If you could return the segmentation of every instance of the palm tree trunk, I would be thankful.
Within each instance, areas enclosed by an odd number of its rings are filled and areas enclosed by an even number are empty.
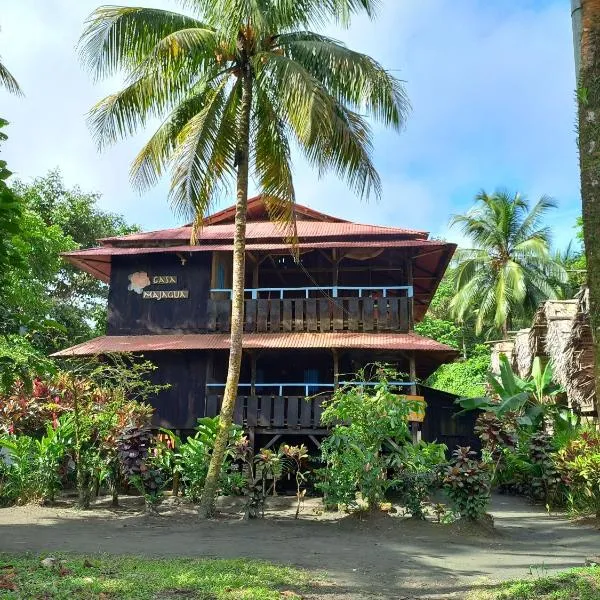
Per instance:
[[[578,110],[579,148],[584,241],[587,266],[587,281],[590,298],[590,321],[594,343],[595,367],[596,411],[600,421],[600,237],[598,233],[600,229],[600,0],[581,0],[581,11],[580,68],[578,75]]]
[[[227,447],[229,433],[235,408],[242,356],[242,340],[244,316],[245,252],[246,219],[248,192],[249,145],[250,122],[252,99],[252,83],[250,70],[244,74],[242,94],[237,159],[237,190],[233,260],[231,330],[228,372],[220,415],[220,427],[215,442],[199,508],[200,518],[208,518],[214,514],[217,490]]]

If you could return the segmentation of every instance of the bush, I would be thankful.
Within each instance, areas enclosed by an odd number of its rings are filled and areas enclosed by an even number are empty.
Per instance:
[[[560,500],[561,486],[562,478],[556,466],[553,454],[554,447],[552,437],[550,434],[544,431],[539,431],[531,435],[529,442],[529,449],[531,466],[530,493],[532,500],[542,502],[548,506],[559,506],[562,504]]]
[[[445,471],[444,488],[455,506],[461,517],[472,521],[479,520],[486,512],[490,497],[490,480],[489,465],[484,462],[475,459],[475,452],[471,451],[469,447],[458,447],[453,453],[453,459]]]
[[[407,401],[405,397],[392,391],[389,381],[397,380],[400,375],[381,365],[377,370],[377,380],[375,386],[348,385],[336,390],[326,406],[321,419],[323,424],[333,426],[330,436],[321,444],[321,458],[325,465],[320,471],[321,480],[316,486],[324,492],[324,500],[327,505],[343,504],[351,508],[357,508],[357,491],[370,509],[376,508],[383,499],[392,482],[387,479],[387,462],[382,452],[384,443],[390,438],[397,445],[402,445],[409,440],[408,419],[410,411],[419,409],[416,403]],[[365,375],[363,371],[357,374],[358,381],[364,381]]]
[[[600,519],[600,433],[596,431],[582,431],[579,437],[573,440],[563,449],[558,452],[555,456],[557,468],[562,477],[563,483],[569,487],[568,500],[569,506],[574,512],[593,513]]]
[[[445,454],[447,447],[443,444],[421,442],[417,445],[407,444],[394,451],[389,458],[389,465],[393,470],[394,475],[392,488],[399,493],[402,502],[414,518],[425,519],[425,514],[423,510],[423,504],[437,487],[441,487],[443,467],[447,462]]]
[[[0,448],[4,448],[3,457],[0,461],[0,502],[6,504],[39,501],[43,503],[52,503],[61,487],[64,464],[73,443],[73,423],[70,415],[65,415],[54,423],[47,423],[44,435],[39,439],[24,435],[16,436],[12,435],[0,437]]]
[[[188,438],[185,443],[181,444],[177,451],[177,470],[180,474],[184,494],[194,502],[198,502],[200,500],[206,477],[220,422],[218,416],[213,418],[209,417],[198,419],[195,435]],[[220,484],[221,492],[230,493],[238,489],[241,482],[240,473],[233,468],[232,463],[236,450],[237,445],[243,437],[243,432],[240,426],[232,425],[230,429],[228,446],[222,471]]]

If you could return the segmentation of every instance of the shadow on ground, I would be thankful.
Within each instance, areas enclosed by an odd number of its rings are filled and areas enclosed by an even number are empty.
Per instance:
[[[190,507],[170,504],[159,518],[140,515],[138,499],[130,499],[124,508],[112,511],[103,505],[88,513],[65,507],[13,507],[0,510],[0,551],[49,553],[53,552],[102,553],[156,556],[188,556],[202,558],[249,557],[290,564],[312,570],[334,582],[336,586],[324,588],[311,598],[388,599],[435,599],[464,598],[467,591],[475,587],[491,588],[497,581],[583,565],[587,556],[599,554],[600,532],[592,527],[571,522],[563,516],[551,515],[521,499],[497,496],[491,504],[496,526],[493,532],[462,527],[442,525],[389,516],[366,520],[319,512],[317,500],[306,501],[300,520],[293,520],[294,499],[277,498],[279,512],[267,513],[266,520],[244,521],[238,518],[239,504],[229,500],[223,507],[226,516],[209,522],[199,522]]]

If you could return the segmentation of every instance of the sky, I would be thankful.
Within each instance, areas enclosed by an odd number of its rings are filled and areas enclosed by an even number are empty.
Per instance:
[[[332,175],[319,179],[311,166],[298,157],[293,161],[297,202],[354,221],[422,229],[450,241],[463,242],[459,231],[449,228],[450,216],[469,210],[478,191],[502,188],[523,193],[533,202],[543,194],[552,196],[560,207],[546,219],[553,231],[555,247],[565,247],[574,235],[574,222],[581,211],[575,128],[575,80],[569,2],[565,0],[383,0],[377,19],[355,18],[349,29],[327,31],[355,50],[368,53],[403,81],[412,107],[404,130],[399,134],[374,126],[375,162],[384,184],[381,200],[362,201]],[[67,184],[100,193],[102,209],[119,212],[148,231],[182,224],[168,205],[169,178],[142,196],[129,185],[129,164],[151,131],[143,132],[100,153],[86,124],[85,114],[100,98],[119,89],[119,80],[94,82],[80,62],[75,48],[86,18],[103,0],[0,0],[0,55],[25,92],[25,98],[15,98],[0,89],[0,114],[10,121],[9,140],[1,149],[10,169],[26,183],[58,166]],[[180,10],[175,0],[110,0],[114,4],[151,6]]]

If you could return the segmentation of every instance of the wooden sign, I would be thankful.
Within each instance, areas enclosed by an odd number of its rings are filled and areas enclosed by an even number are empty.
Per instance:
[[[418,403],[418,410],[413,410],[409,413],[408,420],[410,422],[423,422],[425,417],[426,404],[425,400],[423,396],[411,395],[407,395],[403,396],[398,396],[406,401],[410,402],[411,404]]]
[[[165,285],[177,283],[177,276],[173,275],[157,275],[150,278],[146,272],[136,272],[127,276],[130,282],[128,289],[142,295],[143,299],[157,300],[170,299],[189,299],[189,290],[150,290],[144,289],[151,285]]]
[[[144,290],[142,296],[143,299],[153,299],[157,300],[168,299],[185,299],[189,298],[189,290],[183,290]]]
[[[177,282],[177,277],[172,275],[158,275],[152,277],[152,284],[176,284]]]

